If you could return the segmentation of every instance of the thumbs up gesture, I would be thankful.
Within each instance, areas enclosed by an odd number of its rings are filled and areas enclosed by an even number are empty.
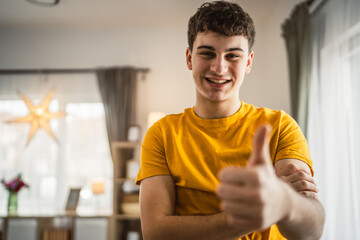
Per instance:
[[[258,128],[258,129],[253,139],[253,150],[248,163],[247,167],[249,168],[262,165],[264,166],[271,167],[272,170],[272,168],[269,150],[269,140],[271,131],[271,127],[268,125],[263,125]]]
[[[267,228],[285,218],[286,218],[289,211],[287,208],[288,204],[286,200],[286,191],[285,183],[277,177],[273,168],[269,150],[269,140],[271,131],[271,127],[267,125],[261,125],[258,129],[253,139],[253,150],[249,160],[248,164],[245,168],[237,167],[227,167],[221,170],[219,174],[220,183],[216,191],[217,195],[221,200],[221,208],[226,215],[228,224],[238,229],[247,230],[250,232]]]

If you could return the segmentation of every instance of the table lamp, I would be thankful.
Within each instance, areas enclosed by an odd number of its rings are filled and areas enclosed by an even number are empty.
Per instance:
[[[104,192],[104,181],[102,180],[93,180],[92,183],[92,193],[95,195],[103,194]]]
[[[96,197],[96,210],[100,209],[99,208],[99,199],[100,195],[104,193],[104,181],[101,179],[96,179],[92,181],[92,192]]]

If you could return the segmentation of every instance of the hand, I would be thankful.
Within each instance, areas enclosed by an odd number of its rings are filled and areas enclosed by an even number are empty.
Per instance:
[[[318,190],[317,185],[314,180],[310,172],[305,170],[296,164],[291,163],[293,164],[289,164],[282,169],[281,173],[277,173],[278,177],[284,181],[290,184],[293,189],[298,192],[305,195],[307,197],[315,199],[318,199]]]
[[[227,216],[228,224],[239,229],[246,229],[250,231],[258,230],[267,228],[286,217],[288,212],[290,211],[286,200],[286,184],[276,176],[269,153],[269,137],[271,131],[269,126],[264,125],[258,129],[253,139],[253,150],[246,168],[234,167],[228,167],[221,170],[219,174],[220,184],[217,189],[217,194],[221,200],[221,208]]]

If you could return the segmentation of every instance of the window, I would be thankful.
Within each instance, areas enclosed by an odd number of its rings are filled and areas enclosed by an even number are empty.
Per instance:
[[[0,93],[0,179],[4,177],[6,181],[21,172],[26,182],[30,184],[30,189],[21,190],[19,197],[19,212],[42,212],[64,210],[70,187],[81,187],[82,189],[78,208],[91,210],[97,207],[112,209],[112,189],[113,169],[106,129],[104,110],[97,89],[97,85],[94,76],[65,76],[68,81],[58,81],[57,77],[50,77],[42,82],[41,89],[35,88],[24,92],[37,106],[51,88],[46,86],[57,86],[55,95],[49,107],[50,112],[63,111],[67,113],[66,117],[49,121],[51,127],[59,141],[58,145],[42,128],[37,132],[28,146],[25,147],[30,128],[30,123],[5,123],[4,121],[28,115],[28,110],[25,104],[16,93],[15,87],[5,93],[2,84],[6,84],[6,80],[0,79],[0,85],[2,89]],[[95,179],[101,179],[106,187],[104,193],[98,196],[93,195],[91,189],[91,182]],[[0,212],[6,212],[7,193],[5,189],[0,187]],[[12,85],[20,84],[20,81],[32,81],[32,79],[22,77],[23,79],[12,77]],[[75,84],[73,79],[79,79]],[[39,86],[37,81],[33,86]]]
[[[67,133],[66,140],[66,170],[68,182],[72,185],[82,186],[82,191],[80,204],[88,205],[92,203],[91,194],[91,184],[94,179],[103,179],[105,187],[105,192],[112,192],[112,163],[110,159],[109,146],[107,138],[103,104],[101,103],[69,103],[66,107],[66,111],[68,115],[66,122]],[[104,196],[98,196],[102,198],[102,205],[111,206],[111,193]]]

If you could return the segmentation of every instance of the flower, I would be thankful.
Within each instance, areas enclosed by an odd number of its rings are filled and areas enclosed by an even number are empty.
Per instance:
[[[18,174],[17,177],[7,182],[6,183],[4,179],[1,180],[1,182],[6,189],[10,192],[16,193],[20,191],[23,187],[29,187],[29,185],[24,182],[21,178],[21,174]]]

